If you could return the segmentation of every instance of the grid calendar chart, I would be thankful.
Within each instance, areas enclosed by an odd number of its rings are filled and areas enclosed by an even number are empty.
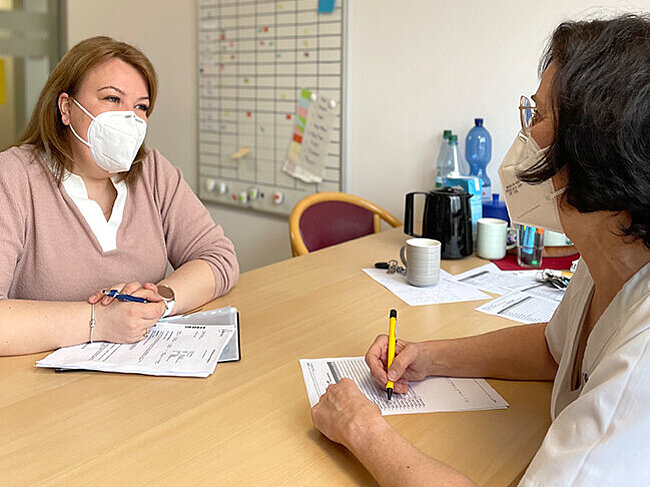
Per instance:
[[[199,132],[198,142],[199,182],[199,196],[203,201],[286,215],[300,199],[314,192],[342,191],[341,108],[343,93],[343,64],[344,0],[336,0],[333,11],[319,13],[319,0],[200,0],[198,4]],[[292,140],[300,98],[304,89],[335,102],[336,110],[325,157],[322,181],[315,183],[304,182],[283,171]]]

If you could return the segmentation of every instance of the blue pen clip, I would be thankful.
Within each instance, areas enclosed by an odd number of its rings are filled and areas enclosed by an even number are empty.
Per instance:
[[[120,301],[130,302],[145,303],[150,303],[147,299],[134,296],[127,294],[120,294],[117,290],[114,289],[110,290],[101,290],[102,294],[109,297],[114,298]]]

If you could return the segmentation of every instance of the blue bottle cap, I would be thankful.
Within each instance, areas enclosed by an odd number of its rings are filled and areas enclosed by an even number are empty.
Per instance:
[[[509,216],[505,202],[499,200],[499,193],[492,193],[492,200],[483,201],[482,205],[483,217],[488,217],[501,219],[506,220],[509,224],[510,222]]]
[[[482,126],[483,124],[483,118],[475,118],[475,125],[478,126]]]

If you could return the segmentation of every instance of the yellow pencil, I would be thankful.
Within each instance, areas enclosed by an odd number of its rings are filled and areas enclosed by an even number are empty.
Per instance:
[[[395,334],[396,328],[397,311],[394,309],[390,309],[389,328],[389,339],[388,348],[387,367],[387,371],[389,370],[394,359],[395,355],[395,346],[396,338]],[[390,401],[392,397],[394,385],[392,381],[388,380],[386,387],[387,395],[388,400]]]

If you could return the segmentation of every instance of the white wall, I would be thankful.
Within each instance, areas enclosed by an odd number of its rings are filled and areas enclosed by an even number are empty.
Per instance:
[[[563,20],[625,11],[650,11],[650,0],[621,1],[557,0],[535,1],[493,0],[485,3],[472,0],[412,0],[406,1],[348,0],[347,74],[348,114],[346,162],[349,177],[347,191],[373,200],[401,218],[404,192],[428,188],[443,128],[450,128],[460,135],[460,150],[464,155],[464,138],[475,117],[482,117],[493,138],[493,155],[488,172],[496,192],[498,185],[496,169],[519,128],[517,105],[520,94],[533,94],[537,86],[537,63],[543,47],[554,27]],[[196,191],[197,130],[196,1],[192,0],[98,0],[68,0],[69,45],[92,35],[106,34],[141,47],[154,63],[160,78],[159,98],[150,125],[148,141],[182,169],[186,179]],[[208,205],[213,217],[234,241],[243,271],[290,257],[287,219],[214,205]]]

